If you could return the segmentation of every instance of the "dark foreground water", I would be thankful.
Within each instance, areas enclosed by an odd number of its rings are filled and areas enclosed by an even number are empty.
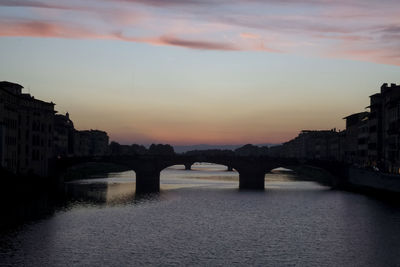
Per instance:
[[[232,265],[279,266],[400,266],[400,207],[396,204],[353,193],[332,190],[311,182],[292,181],[290,175],[280,174],[267,175],[266,190],[262,192],[238,191],[237,173],[229,173],[214,165],[198,165],[196,171],[185,171],[172,168],[162,172],[162,192],[158,194],[139,196],[134,195],[134,173],[110,174],[110,178],[83,180],[67,184],[66,188],[70,199],[52,214],[0,233],[0,265],[41,266],[144,266],[149,265],[178,266],[228,266]]]

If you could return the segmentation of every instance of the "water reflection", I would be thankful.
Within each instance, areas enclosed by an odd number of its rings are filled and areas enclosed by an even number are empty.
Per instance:
[[[226,166],[206,163],[195,163],[190,171],[187,171],[183,165],[176,165],[168,168],[161,172],[161,194],[135,194],[135,172],[129,171],[118,173],[110,173],[105,177],[91,177],[91,179],[78,180],[66,183],[63,192],[59,192],[56,196],[51,192],[44,190],[36,189],[28,194],[23,193],[7,195],[3,195],[2,208],[6,218],[0,221],[0,228],[7,226],[17,225],[26,221],[38,219],[53,214],[58,210],[66,210],[71,209],[80,205],[89,206],[113,206],[135,204],[151,201],[158,201],[167,195],[167,191],[188,188],[228,188],[236,190],[238,187],[238,173],[234,171],[226,171]],[[266,190],[272,189],[276,190],[281,188],[297,190],[307,190],[315,187],[320,190],[320,186],[310,182],[294,184],[286,183],[289,181],[293,181],[292,174],[282,173],[266,174]],[[21,189],[22,192],[27,189]]]
[[[95,176],[90,179],[72,181],[65,184],[65,192],[70,202],[83,204],[110,205],[118,205],[134,203],[141,203],[144,201],[157,200],[161,194],[139,194],[135,192],[135,173],[132,171],[118,173],[110,173],[105,177],[97,177]],[[200,164],[196,163],[192,171],[186,171],[183,165],[175,165],[168,168],[161,172],[161,191],[183,188],[198,187],[207,186],[211,184],[218,187],[227,187],[238,186],[230,181],[238,181],[238,174],[234,172],[226,173],[226,167],[222,165],[208,164]]]
[[[76,181],[66,184],[67,199],[51,215],[6,232],[0,233],[0,266],[14,265],[41,266],[91,266],[200,265],[223,266],[228,265],[283,266],[399,266],[398,249],[400,245],[400,206],[352,193],[331,190],[315,183],[295,181],[292,174],[275,173],[266,175],[266,190],[261,192],[239,191],[235,173],[226,172],[224,167],[200,166],[195,171],[183,171],[178,165],[161,172],[162,191],[158,194],[135,195],[135,178],[133,172],[111,174],[106,178]]]

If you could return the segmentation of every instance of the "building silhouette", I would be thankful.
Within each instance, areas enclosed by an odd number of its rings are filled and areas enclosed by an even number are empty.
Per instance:
[[[69,113],[66,113],[66,115],[58,114],[55,115],[54,122],[55,127],[54,132],[54,156],[58,158],[72,156],[74,155],[74,131],[75,133],[74,125],[72,121],[69,117]]]
[[[370,106],[371,113],[370,128],[371,133],[370,142],[371,148],[376,147],[376,157],[371,159],[375,159],[377,163],[387,170],[388,172],[395,173],[400,173],[400,103],[400,85],[392,84],[389,87],[386,83],[381,86],[381,92],[370,97],[371,101]]]
[[[275,156],[281,157],[298,158],[312,160],[340,160],[343,156],[343,146],[340,139],[340,133],[334,129],[329,130],[302,130],[298,136],[280,146],[271,147],[269,154]]]
[[[32,174],[40,176],[48,176],[49,161],[55,158],[81,156],[99,156],[108,154],[108,146],[109,138],[106,132],[98,130],[80,131],[76,130],[73,123],[68,114],[56,114],[54,103],[36,99],[31,95],[22,92],[23,86],[18,84],[6,81],[0,82],[0,167],[16,174],[25,175]]]
[[[346,123],[346,127],[345,131],[325,130],[314,131],[304,130],[295,138],[287,142],[280,146],[271,147],[269,151],[271,156],[289,157],[305,159],[334,160],[348,163],[360,167],[366,167],[394,174],[400,174],[400,85],[393,84],[389,85],[386,83],[381,86],[380,92],[370,96],[369,112],[365,111],[352,114],[345,117]]]
[[[367,156],[367,149],[368,127],[368,112],[358,112],[345,117],[346,123],[346,128],[344,146],[344,160],[349,163],[358,164],[363,164]]]
[[[105,131],[97,130],[76,130],[68,112],[64,115],[60,114],[55,114],[55,132],[54,136],[55,152],[55,157],[60,158],[64,157],[83,156],[101,156],[109,154],[109,139],[108,135]]]
[[[56,158],[71,157],[100,156],[110,154],[143,154],[161,150],[169,155],[171,148],[153,145],[147,152],[143,146],[133,146],[120,145],[114,142],[109,147],[109,137],[105,131],[97,130],[76,130],[68,112],[64,115],[57,113],[54,108],[55,104],[36,99],[31,95],[22,92],[23,86],[12,82],[2,81],[0,85],[0,167],[17,174],[35,174],[41,176],[47,176],[49,167],[49,160]],[[400,174],[400,85],[393,84],[389,85],[385,83],[380,87],[380,92],[370,96],[369,112],[365,111],[352,114],[345,117],[346,127],[345,131],[327,130],[304,130],[295,138],[281,145],[262,150],[258,149],[257,154],[268,154],[276,157],[297,158],[311,160],[325,160],[345,162],[360,167],[369,167],[391,173]],[[244,155],[254,151],[254,146],[248,145],[236,152]]]
[[[105,131],[95,130],[90,130],[78,131],[74,131],[73,139],[74,149],[74,156],[100,156],[105,155],[109,153],[109,137]]]
[[[356,150],[356,158],[355,162],[362,166],[369,166],[376,167],[387,172],[396,174],[400,174],[400,85],[384,83],[381,87],[380,92],[370,96],[369,112],[364,112],[353,114],[347,117],[357,117],[351,127],[346,127],[346,136],[355,133],[354,137],[357,136],[357,143],[355,148],[354,140],[347,145]]]
[[[14,173],[19,173],[26,174],[31,173],[42,176],[46,176],[47,174],[49,159],[53,158],[53,151],[54,145],[53,141],[54,127],[54,103],[37,100],[31,95],[22,93],[23,86],[10,82],[4,81],[0,83],[0,158],[1,166],[9,170]]]

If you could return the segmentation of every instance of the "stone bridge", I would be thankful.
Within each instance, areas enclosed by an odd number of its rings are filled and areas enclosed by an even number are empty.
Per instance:
[[[108,163],[113,163],[125,166],[136,172],[136,192],[158,192],[160,189],[160,172],[166,168],[175,165],[184,165],[186,169],[190,170],[192,164],[196,162],[204,162],[224,165],[231,169],[235,169],[239,175],[239,189],[252,189],[263,190],[265,186],[265,174],[278,167],[285,167],[289,168],[303,164],[296,159],[277,158],[265,156],[248,156],[226,155],[174,155],[147,155],[125,156],[78,157],[58,159],[53,163],[53,175],[58,176],[65,172],[69,168],[73,166],[89,162]],[[320,163],[313,166],[319,166],[327,170],[335,175],[339,168],[334,164],[325,164],[326,166]]]

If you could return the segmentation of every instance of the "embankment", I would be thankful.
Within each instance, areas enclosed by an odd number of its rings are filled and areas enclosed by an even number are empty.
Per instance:
[[[395,175],[389,174],[358,168],[353,167],[349,167],[348,174],[348,180],[349,186],[356,189],[358,188],[360,189],[372,191],[372,190],[383,191],[394,193],[400,193],[400,175]]]
[[[298,175],[299,179],[303,180],[314,181],[324,185],[328,185],[334,188],[365,193],[389,194],[392,196],[398,196],[400,192],[400,175],[396,175],[373,171],[365,169],[348,166],[340,170],[336,170],[334,174],[323,169],[310,166],[304,165],[292,168]]]

